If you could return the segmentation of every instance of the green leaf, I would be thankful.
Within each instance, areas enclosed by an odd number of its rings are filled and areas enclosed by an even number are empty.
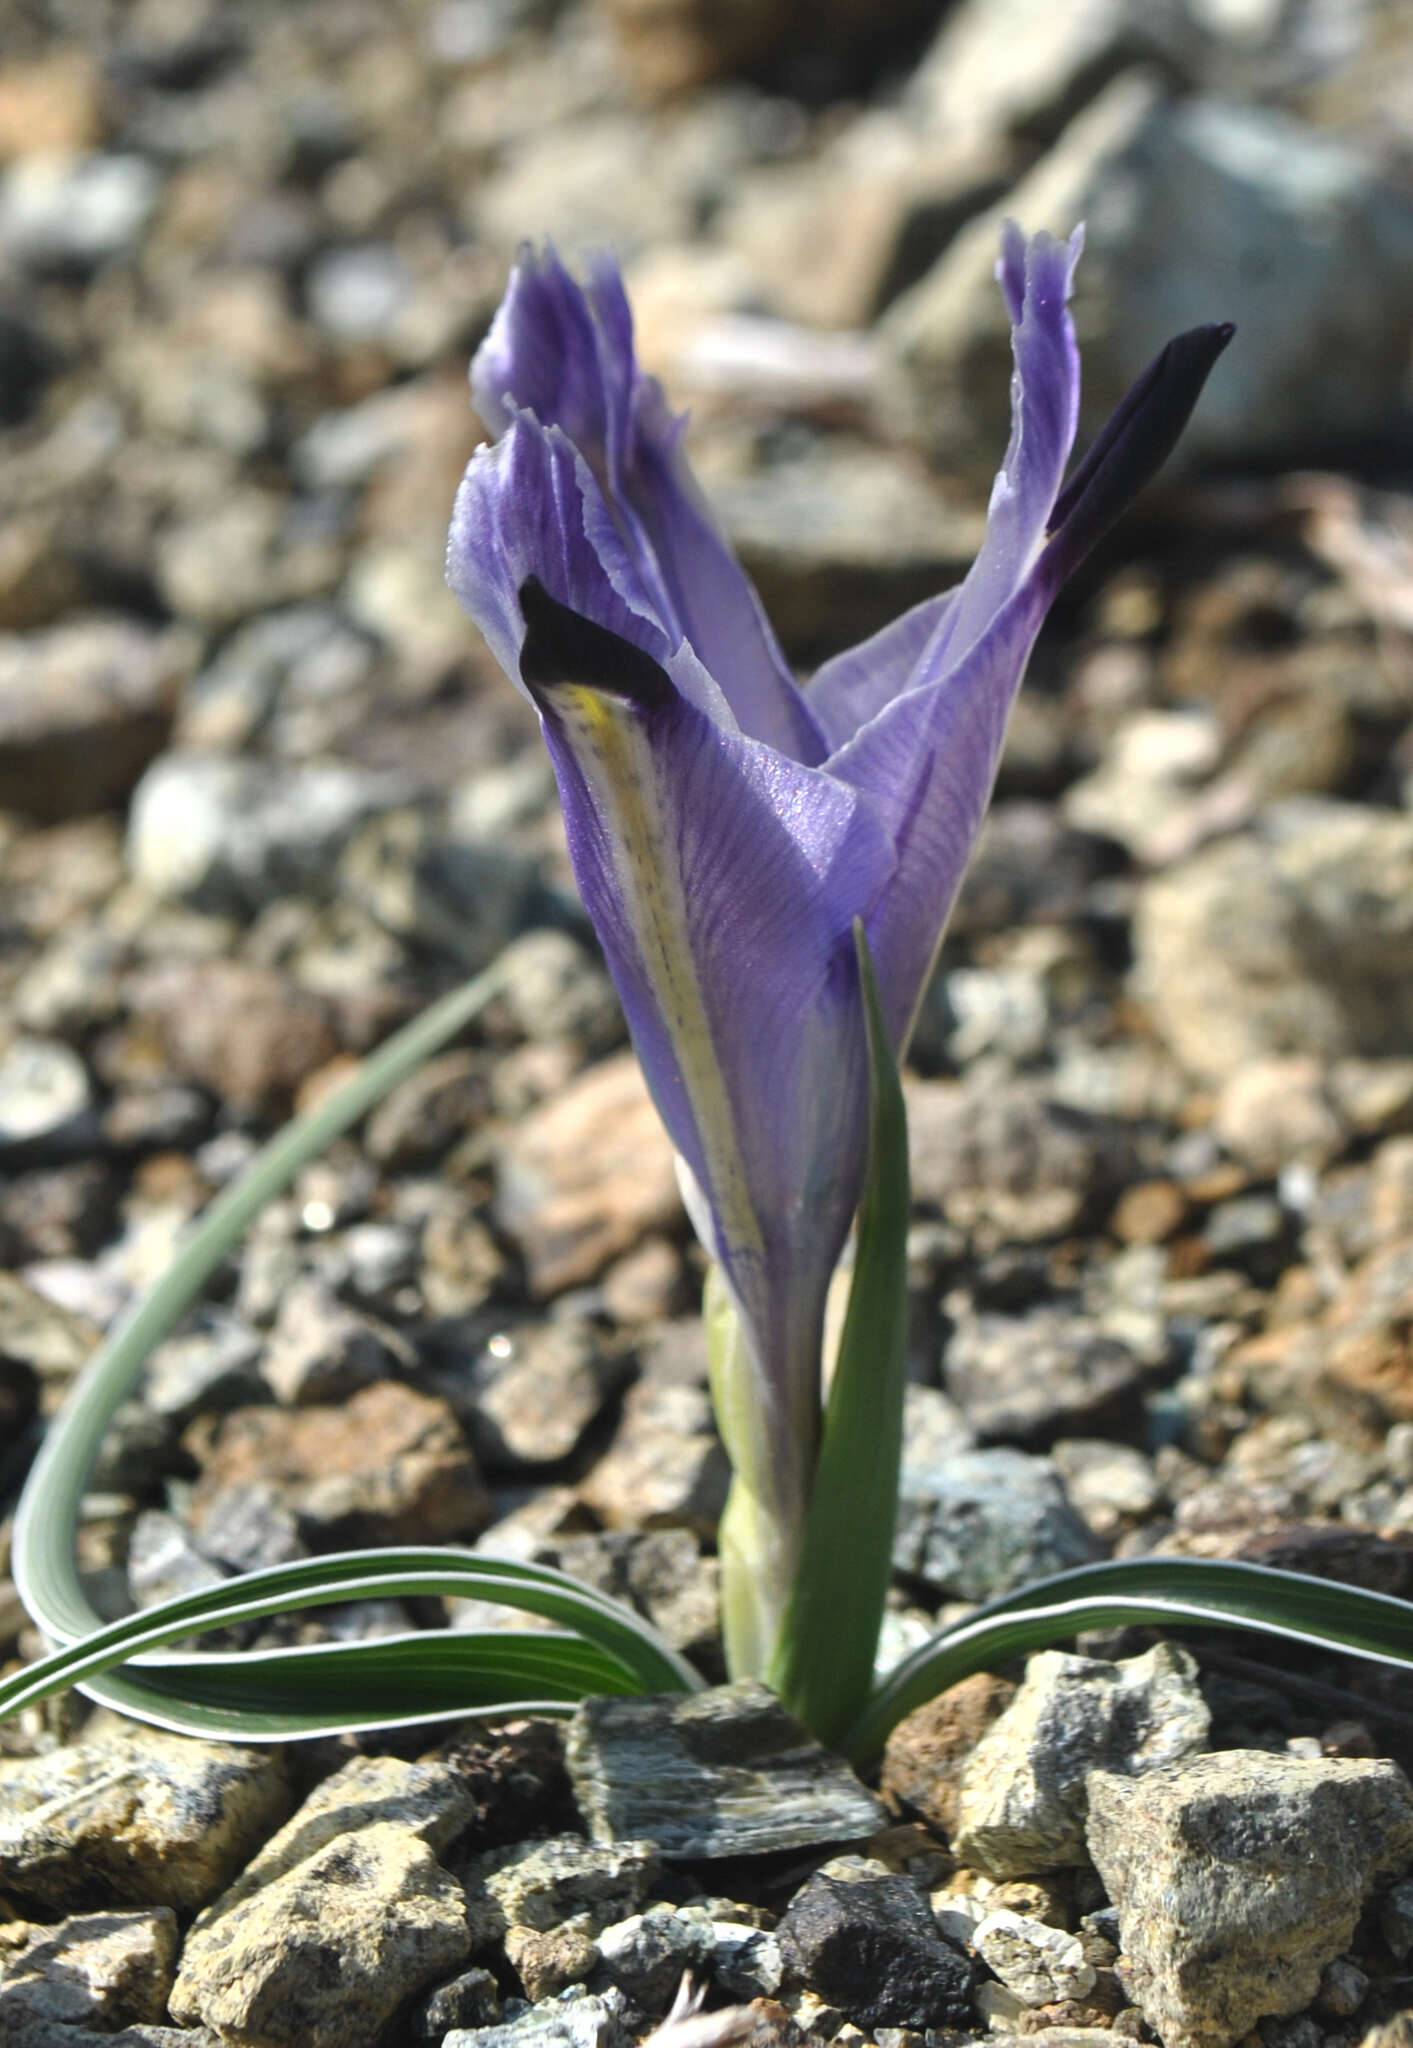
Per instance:
[[[24,1490],[14,1532],[11,1569],[25,1606],[39,1628],[62,1648],[0,1683],[0,1717],[73,1685],[142,1719],[185,1732],[258,1739],[386,1726],[495,1707],[506,1710],[575,1700],[592,1691],[673,1691],[699,1688],[702,1680],[632,1611],[546,1568],[506,1564],[453,1551],[401,1549],[339,1555],[245,1576],[105,1625],[84,1594],[73,1554],[79,1507],[92,1463],[117,1405],[131,1392],[151,1351],[168,1334],[254,1217],[307,1163],[468,1024],[503,986],[504,970],[495,967],[444,998],[400,1031],[337,1090],[278,1133],[199,1221],[169,1269],[100,1347],[54,1422]],[[237,1621],[332,1601],[439,1594],[490,1599],[560,1621],[568,1634],[426,1632],[362,1643],[293,1647],[233,1657],[166,1653],[159,1646]]]
[[[941,1632],[898,1665],[843,1737],[842,1752],[861,1768],[876,1760],[891,1729],[905,1716],[975,1671],[996,1669],[1020,1653],[1067,1640],[1084,1628],[1128,1625],[1213,1627],[1259,1631],[1328,1651],[1348,1653],[1413,1670],[1413,1604],[1332,1581],[1247,1563],[1160,1557],[1083,1567],[1033,1584],[993,1602]]]
[[[11,1572],[26,1609],[44,1635],[68,1642],[102,1626],[102,1620],[84,1593],[73,1551],[81,1498],[95,1458],[118,1404],[132,1391],[151,1352],[166,1337],[259,1212],[312,1159],[371,1110],[395,1086],[468,1025],[503,987],[504,970],[494,967],[443,998],[395,1034],[336,1090],[281,1130],[263,1147],[242,1175],[212,1203],[188,1236],[169,1269],[121,1320],[89,1362],[50,1429],[24,1488],[13,1533]]]
[[[784,1702],[821,1741],[835,1742],[863,1711],[869,1692],[889,1581],[899,1485],[905,1376],[909,1184],[906,1115],[901,1085],[883,1021],[873,966],[861,923],[855,922],[855,938],[870,1050],[870,1145],[847,1313],[828,1398],[822,1440],[797,1577],[768,1676]]]
[[[185,1733],[257,1740],[385,1727],[491,1709],[553,1708],[596,1692],[674,1692],[700,1689],[701,1679],[633,1610],[549,1567],[512,1563],[449,1550],[406,1548],[340,1554],[268,1568],[124,1617],[0,1682],[0,1715],[16,1712],[74,1684],[124,1711]],[[561,1623],[561,1630],[540,1632],[432,1630],[355,1642],[218,1653],[163,1653],[161,1646],[208,1630],[309,1607],[358,1599],[436,1597],[482,1599]]]

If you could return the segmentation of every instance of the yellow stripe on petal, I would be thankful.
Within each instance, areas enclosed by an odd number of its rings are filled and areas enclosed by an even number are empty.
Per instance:
[[[763,1240],[735,1130],[734,1114],[713,1044],[696,963],[689,940],[689,918],[680,871],[672,853],[678,836],[649,742],[635,710],[592,688],[569,682],[553,691],[553,714],[602,815],[610,824],[607,838],[625,916],[677,1062],[702,1144],[711,1203],[725,1256],[762,1256]]]

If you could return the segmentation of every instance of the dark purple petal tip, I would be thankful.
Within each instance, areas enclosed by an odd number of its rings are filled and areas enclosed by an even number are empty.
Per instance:
[[[591,620],[552,597],[537,576],[526,577],[517,595],[527,629],[519,657],[522,680],[533,695],[572,683],[597,689],[648,710],[672,700],[676,694],[668,675],[650,655],[615,632]]]
[[[1057,500],[1051,516],[1049,555],[1058,580],[1068,575],[1088,553],[1147,482],[1157,473],[1181,436],[1210,372],[1237,330],[1231,322],[1196,327],[1173,338],[1133,384],[1100,431]]]

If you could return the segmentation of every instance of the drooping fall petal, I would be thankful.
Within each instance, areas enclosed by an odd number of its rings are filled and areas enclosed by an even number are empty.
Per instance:
[[[532,579],[520,593],[527,625],[520,670],[540,706],[561,792],[576,879],[607,956],[651,1090],[709,1210],[711,1239],[779,1407],[806,1441],[813,1440],[808,1404],[818,1401],[799,1365],[801,1349],[817,1354],[825,1295],[857,1198],[866,1134],[865,1036],[854,962],[852,919],[867,915],[892,875],[893,849],[867,798],[709,719],[642,650],[560,604]]]

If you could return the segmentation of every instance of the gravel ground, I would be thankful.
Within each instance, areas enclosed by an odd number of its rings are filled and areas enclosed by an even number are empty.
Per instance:
[[[116,1420],[85,1505],[81,1560],[113,1613],[256,1566],[353,1545],[445,1541],[556,1563],[633,1602],[715,1682],[723,1679],[712,1540],[726,1485],[695,1317],[702,1269],[613,995],[573,895],[552,783],[530,716],[441,585],[447,509],[478,430],[463,379],[523,235],[622,256],[646,358],[692,412],[691,450],[793,658],[805,668],[956,577],[974,551],[1004,430],[1006,356],[990,271],[999,217],[1090,231],[1075,310],[1097,413],[1173,328],[1226,316],[1240,324],[1178,467],[1067,595],[1043,638],[914,1047],[911,1393],[889,1656],[974,1602],[1074,1562],[1158,1552],[1256,1558],[1413,1598],[1413,151],[1413,37],[1403,5],[1090,4],[481,0],[33,3],[11,10],[0,62],[0,1507],[84,1357],[263,1138],[435,995],[496,960],[507,987],[478,1023],[273,1203]],[[151,1736],[77,1700],[0,1728],[0,2039],[28,2048],[356,2048],[632,2042],[663,2018],[685,1969],[760,2038],[913,2044],[1010,2033],[1077,2048],[1115,2032],[1170,2048],[1398,2048],[1413,2038],[1413,1701],[1406,1677],[1233,1636],[1164,1644],[1130,1630],[961,1686],[901,1728],[871,1789],[813,1748],[754,1687],[524,1723],[256,1752]],[[489,1618],[369,1603],[239,1637],[248,1645]],[[39,1650],[6,1578],[9,1520],[0,1521],[0,1665]]]

